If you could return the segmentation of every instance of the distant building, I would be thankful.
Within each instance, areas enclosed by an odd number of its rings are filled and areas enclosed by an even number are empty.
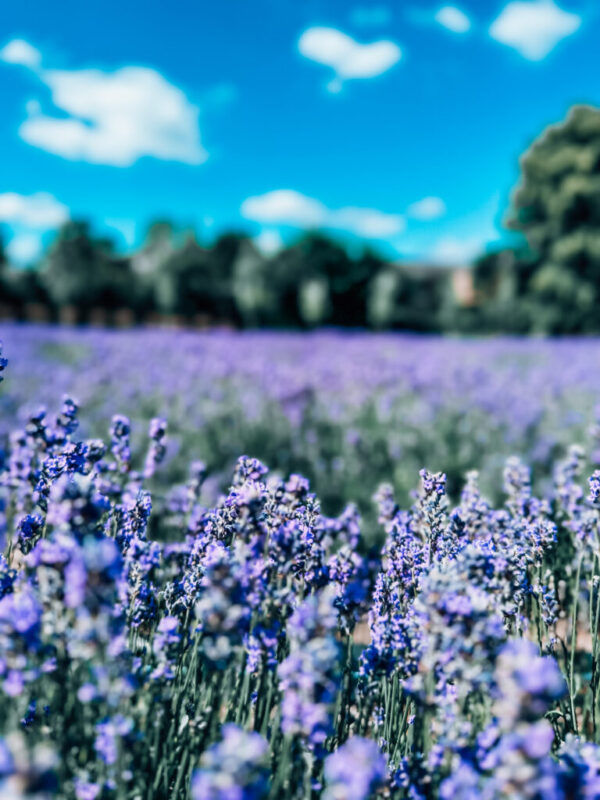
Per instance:
[[[475,305],[477,300],[474,283],[473,271],[471,267],[457,267],[452,269],[452,275],[451,279],[454,298],[458,306],[470,307]]]

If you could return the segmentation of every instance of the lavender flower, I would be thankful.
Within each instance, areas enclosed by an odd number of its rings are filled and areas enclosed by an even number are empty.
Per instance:
[[[326,788],[323,794],[324,800],[366,800],[374,795],[378,789],[382,787],[387,778],[387,767],[386,760],[374,741],[356,736],[351,738],[325,759],[324,771],[326,784]]]
[[[131,427],[129,419],[122,415],[115,415],[112,420],[110,431],[111,439],[111,450],[117,463],[119,469],[123,472],[128,471],[131,459],[130,438]]]
[[[203,755],[200,761],[200,767],[193,772],[191,787],[192,800],[261,800],[266,797],[269,791],[268,746],[263,737],[256,733],[249,733],[232,724],[223,725],[221,741],[211,746]]]
[[[19,549],[25,554],[29,553],[34,546],[37,540],[40,535],[44,525],[44,518],[39,514],[30,514],[22,518],[19,523],[17,531],[17,537]]]
[[[146,457],[144,469],[144,477],[149,478],[153,476],[157,466],[163,461],[166,454],[166,446],[165,441],[166,437],[167,423],[165,419],[156,417],[151,420],[149,430],[149,435],[151,444]]]
[[[8,359],[2,355],[3,345],[0,339],[0,383],[5,377],[1,374],[6,368],[8,364]]]
[[[282,704],[282,730],[288,734],[299,734],[305,737],[310,747],[319,752],[332,729],[334,704],[340,681],[340,647],[331,634],[337,623],[337,615],[333,603],[334,593],[324,589],[319,595],[310,597],[300,605],[290,620],[289,627],[291,650],[289,656],[279,665],[278,674],[283,695]]]
[[[96,725],[96,737],[94,745],[99,756],[106,765],[111,766],[117,762],[119,751],[120,742],[130,734],[133,728],[133,721],[119,714]]]

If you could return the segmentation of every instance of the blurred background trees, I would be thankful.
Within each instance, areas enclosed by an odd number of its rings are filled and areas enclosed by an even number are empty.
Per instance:
[[[71,309],[71,321],[114,320],[146,321],[161,316],[182,323],[252,327],[310,328],[323,326],[434,331],[566,334],[600,331],[600,110],[586,106],[575,106],[564,121],[545,130],[521,158],[521,180],[513,196],[506,224],[515,236],[511,245],[482,255],[469,271],[463,264],[452,268],[387,260],[370,248],[352,250],[318,231],[306,233],[271,256],[264,255],[245,232],[227,232],[209,244],[200,242],[193,231],[177,229],[169,220],[156,220],[149,228],[143,245],[128,255],[117,252],[111,241],[95,235],[88,222],[75,220],[65,223],[34,269],[11,268],[0,238],[0,307],[22,317],[32,305],[45,309],[51,318],[61,318],[62,310]]]
[[[497,253],[480,259],[475,266],[475,283],[481,294],[482,315],[493,328],[502,329],[501,320],[515,331],[548,334],[586,333],[600,330],[600,110],[587,106],[575,106],[562,123],[548,127],[521,158],[521,180],[514,194],[508,222],[509,227],[523,235],[524,244],[516,250]],[[507,324],[506,314],[510,311],[513,319]]]
[[[138,312],[142,302],[141,288],[133,278],[130,260],[115,253],[113,244],[109,239],[93,237],[88,222],[69,221],[62,227],[47,253],[40,270],[40,280],[52,303],[58,307],[70,306],[76,309],[79,317],[84,318],[93,308],[110,309],[127,307]]]

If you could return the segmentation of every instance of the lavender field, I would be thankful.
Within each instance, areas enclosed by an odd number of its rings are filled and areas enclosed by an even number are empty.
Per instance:
[[[423,466],[445,472],[451,497],[457,499],[467,471],[477,468],[484,491],[495,500],[501,499],[501,473],[507,456],[520,455],[532,469],[536,488],[549,489],[553,462],[573,443],[584,445],[593,464],[600,455],[600,430],[594,432],[600,409],[600,340],[452,339],[408,335],[325,332],[310,334],[255,332],[188,332],[161,330],[116,331],[4,325],[0,333],[11,356],[11,379],[1,393],[0,437],[25,424],[41,405],[56,414],[64,393],[75,397],[83,411],[79,432],[83,436],[105,436],[113,413],[127,414],[132,423],[132,437],[139,460],[149,420],[156,415],[167,418],[169,433],[166,457],[156,481],[164,493],[173,482],[183,480],[190,460],[202,459],[208,468],[204,499],[211,504],[226,487],[238,457],[244,453],[261,459],[282,477],[298,471],[307,477],[329,513],[339,513],[349,501],[356,502],[371,522],[373,494],[381,482],[391,482],[405,504],[419,471]]]
[[[113,332],[4,325],[0,373],[0,535],[0,798],[231,800],[413,798],[549,798],[600,797],[599,643],[600,609],[600,380],[600,340],[456,340],[427,337],[326,332],[311,334],[148,331]]]

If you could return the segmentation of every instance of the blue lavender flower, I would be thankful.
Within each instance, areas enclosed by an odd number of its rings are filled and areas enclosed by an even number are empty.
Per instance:
[[[39,640],[41,621],[41,609],[37,599],[31,587],[25,584],[0,599],[0,636],[6,636],[10,638],[14,647],[19,639],[27,649],[36,649],[39,645]]]
[[[119,468],[123,473],[129,470],[131,458],[130,439],[131,425],[129,419],[122,415],[115,415],[112,419],[110,430],[111,440],[111,450]]]
[[[269,789],[268,744],[260,734],[247,732],[234,724],[227,724],[221,729],[222,740],[211,746],[202,756],[199,768],[193,772],[191,786],[191,795],[194,800],[261,800],[267,796]]]
[[[245,645],[247,653],[247,662],[246,669],[251,674],[256,674],[264,666],[270,670],[274,670],[278,664],[277,657],[277,652],[282,634],[281,623],[275,619],[268,627],[264,625],[256,625],[252,630],[245,638]]]
[[[381,484],[373,497],[378,509],[378,521],[383,527],[387,534],[389,530],[389,526],[394,518],[398,510],[394,497],[394,491],[391,484]]]
[[[517,720],[537,720],[550,709],[553,703],[561,698],[566,692],[567,688],[565,680],[555,660],[548,656],[540,656],[538,647],[531,641],[517,638],[506,643],[498,655],[495,672],[495,682],[499,696],[496,707],[496,715],[508,728]]]
[[[79,424],[77,418],[79,403],[70,396],[64,395],[61,410],[56,420],[56,438],[60,441],[67,441],[77,428]]]
[[[405,605],[403,592],[393,573],[382,572],[377,576],[369,618],[371,642],[363,651],[360,658],[360,674],[365,678],[384,675],[388,676],[395,672],[405,678],[417,672],[422,646],[421,635],[413,609]]]
[[[589,479],[589,492],[588,499],[590,503],[596,506],[600,504],[600,470],[595,470]]]
[[[198,582],[200,591],[195,603],[195,612],[202,634],[202,648],[205,655],[210,661],[226,663],[243,643],[244,637],[249,631],[251,611],[246,598],[244,565],[236,560],[230,550],[220,543],[214,543],[207,548],[203,561],[204,573]]]
[[[4,555],[0,554],[0,599],[6,595],[12,592],[17,576],[17,571],[13,568],[10,567]]]
[[[445,494],[446,490],[446,475],[442,473],[431,473],[422,468],[419,473],[421,480],[421,491],[415,509],[415,526],[426,544],[427,560],[428,564],[435,559],[440,558],[446,553],[446,546],[455,544],[447,538],[448,529],[445,523],[445,515],[447,502]]]
[[[563,796],[580,800],[589,800],[600,797],[600,746],[591,742],[587,742],[572,735],[567,735],[566,739],[559,749],[557,754],[559,761],[559,780]]]
[[[507,460],[504,471],[504,487],[508,497],[507,501],[507,505],[509,509],[514,516],[525,516],[528,503],[531,497],[531,482],[530,471],[521,461],[518,457],[512,457]]]
[[[6,368],[8,364],[8,359],[2,355],[3,348],[3,344],[0,339],[0,383],[5,378],[2,374]]]
[[[334,604],[334,593],[326,589],[316,596],[309,597],[298,607],[288,624],[291,652],[279,666],[278,675],[282,692],[282,730],[288,734],[299,734],[306,738],[307,744],[319,754],[326,739],[332,730],[334,705],[341,679],[340,659],[341,655],[339,644],[331,635],[337,626],[337,615]]]
[[[240,486],[247,481],[258,481],[268,473],[268,470],[258,459],[245,456],[241,456],[238,460],[234,471],[233,486]]]
[[[19,549],[25,554],[29,553],[34,546],[44,526],[44,518],[39,514],[29,514],[22,518],[19,523],[17,530],[17,538]]]
[[[156,417],[151,420],[149,428],[149,435],[151,442],[146,458],[144,468],[144,477],[149,478],[153,476],[157,466],[163,461],[166,454],[166,447],[165,442],[167,426],[167,421],[163,418]]]
[[[386,782],[388,775],[386,759],[374,741],[357,736],[349,739],[334,752],[325,759],[324,771],[326,787],[323,796],[324,800],[367,800]]]
[[[75,779],[75,795],[78,800],[95,800],[102,793],[102,785],[91,781],[80,778]]]
[[[126,738],[133,730],[133,721],[119,714],[100,722],[96,726],[96,738],[94,744],[96,751],[104,763],[110,766],[114,765],[118,759],[120,741]]]

